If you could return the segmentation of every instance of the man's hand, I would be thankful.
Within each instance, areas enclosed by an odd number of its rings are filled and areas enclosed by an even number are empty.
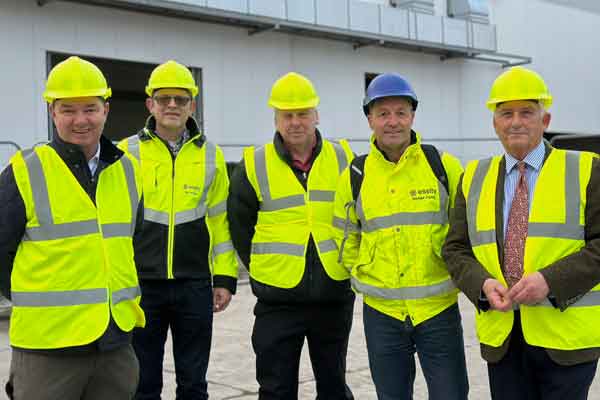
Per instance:
[[[491,308],[498,311],[504,312],[508,311],[512,309],[512,301],[508,295],[509,291],[502,283],[495,279],[489,278],[484,281],[482,289],[488,300]]]
[[[539,303],[547,297],[549,292],[549,287],[543,276],[539,271],[524,277],[511,288],[508,293],[509,298],[515,303],[522,304],[533,305]]]
[[[220,312],[226,309],[231,300],[232,296],[231,292],[225,288],[213,288],[213,312]]]

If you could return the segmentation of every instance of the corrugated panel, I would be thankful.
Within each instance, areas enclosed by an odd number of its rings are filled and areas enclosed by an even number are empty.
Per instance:
[[[228,11],[232,11],[240,13],[248,13],[248,0],[207,0],[207,6],[210,7],[224,10]]]
[[[372,4],[364,2],[365,1],[350,0],[350,8],[349,13],[350,25],[350,29],[358,31],[363,31],[375,33],[380,33],[380,6],[376,4]]]
[[[477,49],[495,51],[497,50],[496,41],[496,32],[495,25],[483,24],[472,22],[470,23],[471,27],[470,29],[471,33],[471,40],[470,47]]]
[[[285,19],[286,17],[286,11],[285,0],[249,0],[249,13],[262,16],[266,16],[274,18]]]
[[[403,38],[409,38],[409,12],[405,9],[386,7],[381,7],[381,33],[384,35],[395,36]]]
[[[348,12],[348,4],[347,0],[316,0],[316,22],[321,25],[334,27],[342,29],[349,29]]]
[[[467,21],[465,20],[450,18],[443,18],[443,42],[448,45],[457,46],[467,47],[468,41]]]
[[[411,34],[415,35],[414,39],[437,43],[442,43],[442,18],[439,16],[411,12],[412,15],[411,22],[414,22],[414,30],[411,26]]]
[[[287,0],[287,18],[291,21],[296,21],[313,24],[316,23],[315,16],[316,18],[315,5],[314,0]]]

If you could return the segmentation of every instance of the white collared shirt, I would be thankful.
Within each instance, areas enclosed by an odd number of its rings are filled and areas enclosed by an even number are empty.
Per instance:
[[[100,149],[100,143],[98,143],[97,151],[96,152],[92,158],[88,161],[88,166],[92,177],[94,176],[99,163]]]

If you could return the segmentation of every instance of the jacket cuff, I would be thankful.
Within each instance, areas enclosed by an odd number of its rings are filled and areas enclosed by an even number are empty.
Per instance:
[[[237,278],[225,275],[214,275],[213,278],[213,288],[225,288],[230,291],[232,295],[236,293],[237,282]]]

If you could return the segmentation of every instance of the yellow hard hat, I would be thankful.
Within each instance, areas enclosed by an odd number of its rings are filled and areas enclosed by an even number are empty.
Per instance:
[[[67,59],[59,63],[50,71],[43,97],[49,104],[55,100],[65,98],[88,97],[101,97],[107,100],[111,95],[111,89],[107,86],[107,82],[103,74],[97,66],[90,62],[76,56],[72,56]]]
[[[194,98],[198,93],[198,88],[191,72],[187,67],[172,60],[170,60],[156,67],[151,74],[147,85],[145,89],[147,95],[151,97],[155,90],[165,88],[179,88],[189,90]]]
[[[529,69],[519,66],[511,68],[497,77],[492,86],[486,105],[491,111],[495,111],[497,104],[505,102],[519,100],[536,100],[543,104],[546,109],[550,107],[552,103],[552,97],[544,81],[540,75]]]
[[[272,87],[268,105],[275,109],[284,110],[304,109],[315,108],[319,103],[319,98],[311,82],[306,77],[294,72],[290,72],[277,80]]]

